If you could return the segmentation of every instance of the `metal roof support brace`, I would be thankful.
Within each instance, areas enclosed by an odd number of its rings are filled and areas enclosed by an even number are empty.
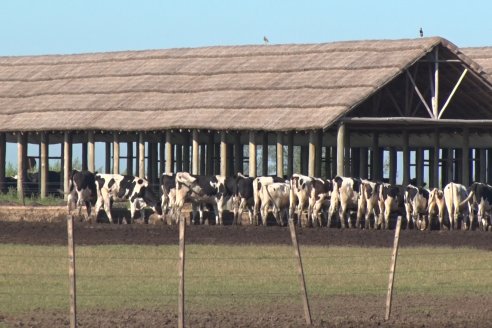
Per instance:
[[[441,110],[439,114],[438,119],[440,119],[451,100],[461,83],[468,71],[468,69],[464,69],[464,70],[454,87],[447,99]]]

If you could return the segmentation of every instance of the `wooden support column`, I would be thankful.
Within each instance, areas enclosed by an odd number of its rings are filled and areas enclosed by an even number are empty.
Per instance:
[[[347,140],[346,133],[346,129],[345,124],[341,123],[338,128],[337,139],[337,175],[342,176],[346,175],[345,174],[345,154],[346,138]]]
[[[320,166],[316,162],[316,152],[318,145],[318,139],[317,132],[313,131],[309,133],[309,139],[308,156],[309,160],[308,165],[308,176],[314,177],[315,176],[319,176],[319,174],[316,174],[316,166]]]
[[[166,169],[165,150],[165,135],[161,133],[159,135],[158,149],[159,147],[159,177],[159,181],[162,174],[165,173]]]
[[[283,133],[281,132],[277,132],[276,154],[276,166],[277,176],[279,177],[283,177],[284,175],[284,165],[283,160],[284,156],[283,147]]]
[[[165,136],[165,161],[166,159],[165,166],[165,171],[168,175],[169,174],[173,173],[173,151],[172,138],[172,134],[170,130],[167,130]]]
[[[228,176],[227,164],[227,158],[228,160],[227,153],[226,132],[222,131],[220,137],[221,135],[220,150],[220,175],[223,176]]]
[[[300,173],[304,175],[308,175],[309,155],[309,151],[308,146],[301,146],[300,153]]]
[[[176,161],[176,172],[180,172],[183,171],[183,148],[181,144],[177,144],[175,145]]]
[[[69,185],[71,168],[72,164],[72,144],[71,135],[69,132],[65,132],[64,135],[64,163],[63,167],[64,177],[63,182],[64,180],[64,199],[67,200],[69,192],[70,187]]]
[[[88,167],[87,169],[91,172],[95,172],[95,135],[94,131],[89,131],[87,135],[88,139]]]
[[[201,144],[200,147],[200,155],[199,153],[200,161],[200,169],[199,174],[203,175],[207,173],[205,173],[206,165],[206,149],[207,145],[205,144]]]
[[[105,173],[111,173],[111,143],[109,142],[105,142]]]
[[[139,169],[138,176],[142,178],[146,177],[145,176],[145,144],[144,133],[140,131],[139,135],[138,148],[138,157]]]
[[[1,134],[0,132],[0,192],[4,192],[7,189],[5,184],[6,166],[6,134],[2,132]]]
[[[88,143],[86,142],[82,142],[81,146],[82,168],[83,171],[87,171],[88,169]]]
[[[200,145],[199,144],[199,133],[196,129],[192,131],[192,174],[197,175],[198,175],[200,171],[199,150]]]
[[[257,149],[256,144],[256,134],[254,131],[250,131],[249,134],[249,176],[251,177],[255,177],[257,176],[256,157],[256,153]]]
[[[291,177],[294,173],[294,137],[293,132],[289,132],[287,135],[287,149],[288,153],[287,160],[287,175]]]
[[[417,185],[419,186],[423,186],[423,165],[424,149],[422,148],[417,148],[416,151],[416,175]]]
[[[262,175],[264,176],[268,175],[268,132],[263,132],[262,139]]]
[[[17,147],[18,151],[17,155],[18,163],[18,167],[17,176],[18,174],[17,183],[17,194],[20,201],[24,202],[24,183],[26,178],[25,173],[25,168],[26,164],[24,160],[27,149],[27,140],[26,135],[19,132],[17,135]]]
[[[213,173],[213,169],[214,165],[213,161],[214,147],[214,134],[209,132],[208,134],[208,138],[206,154],[206,161],[205,174],[208,175],[212,175]]]
[[[440,155],[439,157],[440,148],[439,137],[440,139],[439,132],[437,129],[433,135],[433,143],[432,162],[431,160],[432,166],[431,165],[432,178],[433,178],[430,182],[431,186],[437,188],[441,187],[439,182],[443,179],[439,179],[439,161]],[[441,186],[444,187],[444,185]]]
[[[381,180],[382,176],[382,169],[381,160],[380,162],[381,157],[379,145],[379,136],[376,132],[372,134],[372,144],[371,148],[372,154],[372,171],[371,176],[373,180],[374,181]]]
[[[469,129],[470,128],[466,127],[463,129],[462,144],[462,179],[461,183],[467,187],[470,183],[469,179],[470,177],[470,169],[469,152],[470,148],[469,147]]]
[[[389,151],[389,180],[390,184],[394,185],[396,184],[397,168],[397,152],[395,148],[391,147]]]
[[[487,171],[486,160],[487,159],[486,154],[486,150],[487,149],[483,148],[479,150],[479,161],[480,165],[479,172],[479,178],[478,180],[485,183],[487,178],[486,171]]]
[[[183,146],[183,154],[182,158],[183,164],[183,171],[188,172],[190,172],[190,135],[187,133],[184,134],[185,138],[185,142]]]
[[[409,140],[409,134],[407,130],[404,130],[403,133],[403,147],[402,145],[403,151],[403,176],[402,183],[405,187],[409,184],[410,176],[410,161]]]
[[[134,149],[133,145],[134,145],[133,141],[130,141],[126,143],[127,145],[127,160],[126,158],[127,165],[127,169],[126,171],[128,175],[136,175],[134,171],[133,158],[134,160],[134,153],[133,149]]]
[[[235,139],[234,146],[234,173],[235,173],[239,172],[244,173],[243,162],[243,145],[240,140],[241,134],[242,133],[238,132]]]
[[[113,174],[120,174],[120,150],[119,133],[117,132],[113,132]]]
[[[148,172],[149,178],[149,183],[154,185],[157,183],[158,179],[158,146],[157,142],[153,141],[152,142],[148,142],[148,146],[149,148],[148,153],[149,157],[148,160],[149,174]]]
[[[359,148],[359,177],[365,179],[369,178],[368,177],[368,148],[364,147],[360,147],[362,148]]]
[[[214,165],[214,175],[220,175],[221,163],[221,155],[220,157],[221,144],[219,140],[219,143],[215,144],[214,145],[214,158],[215,156]],[[220,140],[220,138],[218,139]]]
[[[337,147],[330,147],[331,159],[331,173],[330,178],[334,178],[337,174],[338,160],[337,161],[338,156],[338,152]]]
[[[40,136],[40,163],[39,167],[40,173],[40,195],[41,199],[46,198],[47,194],[48,171],[49,165],[48,161],[49,155],[48,151],[49,147],[49,141],[47,132],[42,132]]]

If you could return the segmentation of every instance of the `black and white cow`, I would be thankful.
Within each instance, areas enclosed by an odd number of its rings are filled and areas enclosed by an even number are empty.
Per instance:
[[[359,188],[359,194],[357,214],[356,223],[356,227],[360,229],[362,218],[364,218],[364,225],[366,229],[371,227],[371,218],[373,218],[376,226],[376,223],[379,211],[379,202],[378,204],[379,196],[379,187],[380,183],[369,181],[371,180],[362,179]]]
[[[331,193],[333,189],[333,182],[329,179],[313,178],[311,192],[309,200],[311,211],[311,217],[313,226],[317,224],[321,227],[323,226],[322,211],[329,209],[329,204]]]
[[[356,210],[358,206],[359,193],[361,181],[355,178],[338,176],[333,179],[333,190],[331,194],[330,206],[329,209],[327,226],[330,227],[332,218],[336,211],[339,210],[339,216],[342,229],[346,227],[346,219],[350,229],[352,226],[349,210]]]
[[[378,220],[376,224],[376,228],[389,229],[390,218],[393,213],[397,213],[401,215],[405,215],[405,207],[404,203],[405,187],[401,185],[392,185],[387,183],[383,183],[379,185],[379,196],[378,200],[379,204],[379,215]]]
[[[168,220],[167,216],[169,213],[171,218],[173,215],[174,206],[176,199],[176,175],[171,173],[172,174],[163,173],[160,180],[161,197],[162,219],[170,224],[173,221]]]
[[[298,225],[301,226],[301,222],[305,222],[307,226],[311,220],[312,207],[310,203],[310,199],[312,187],[313,178],[300,174],[293,174],[290,180],[290,199],[289,214],[292,219],[297,212]],[[302,217],[305,210],[306,210],[306,220],[303,221]]]
[[[421,222],[428,216],[429,190],[422,187],[417,187],[411,184],[409,184],[406,189],[404,198],[404,202],[406,211],[407,224],[411,227],[414,227],[421,230]]]
[[[462,206],[468,202],[469,206],[470,228],[472,228],[474,220],[474,210],[476,207],[476,210],[479,227],[482,230],[487,231],[492,223],[491,224],[492,206],[492,186],[487,184],[478,182],[474,182],[469,188],[469,196],[459,205]]]
[[[246,208],[248,209],[249,217],[250,224],[253,224],[253,215],[254,199],[253,182],[254,178],[245,176],[238,172],[235,176],[235,186],[233,194],[234,217],[233,224],[241,223],[242,222],[241,218],[242,214]]]
[[[286,182],[274,182],[274,183],[262,185],[261,189],[259,193],[261,201],[261,210],[264,227],[267,225],[267,217],[269,208],[271,208],[278,225],[283,226],[284,224],[284,217],[288,217],[289,213],[290,195],[291,195],[290,188],[290,184]]]
[[[69,184],[70,190],[67,199],[67,207],[69,214],[73,209],[77,208],[79,209],[78,214],[80,217],[82,205],[86,205],[87,217],[88,219],[91,215],[91,210],[92,206],[96,203],[97,198],[97,194],[95,178],[95,174],[89,171],[80,171],[74,170],[71,172]]]
[[[262,186],[270,184],[277,182],[285,182],[285,179],[279,177],[273,176],[262,176],[254,178],[253,183],[253,195],[254,201],[253,220],[253,224],[258,225],[258,218],[260,214],[261,201],[260,194]],[[266,217],[261,219],[266,223],[267,218]]]
[[[466,223],[468,219],[470,207],[468,202],[463,201],[468,197],[468,193],[467,188],[463,185],[458,183],[450,182],[444,188],[444,199],[449,219],[449,230],[456,229],[459,219],[463,220],[462,221],[462,228],[466,230]],[[440,221],[440,229],[443,230],[443,223],[444,222]],[[463,202],[463,205],[459,205]]]
[[[130,204],[131,222],[133,222],[134,215],[136,210],[140,210],[142,222],[144,221],[144,213],[143,209],[146,207],[151,207],[156,214],[162,215],[158,198],[151,189],[147,180],[142,178],[128,175],[110,174],[96,174],[96,184],[98,197],[95,210],[96,216],[102,206],[104,209],[110,222],[113,222],[111,211],[111,205],[112,201],[121,201],[128,200]]]
[[[234,180],[232,177],[216,176],[211,176],[193,175],[187,172],[178,172],[176,175],[176,191],[175,214],[179,218],[182,208],[187,201],[191,202],[193,211],[192,216],[193,223],[195,223],[197,208],[200,213],[200,224],[203,224],[203,205],[211,205],[214,210],[217,225],[223,225],[223,211],[227,201],[232,198]]]

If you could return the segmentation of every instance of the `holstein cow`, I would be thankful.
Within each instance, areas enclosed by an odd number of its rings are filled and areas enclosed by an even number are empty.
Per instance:
[[[337,176],[333,180],[333,189],[331,196],[328,218],[327,226],[330,227],[332,218],[335,212],[339,209],[339,215],[342,229],[346,227],[346,215],[349,214],[347,218],[349,228],[351,228],[352,224],[349,211],[358,208],[358,203],[360,186],[361,180],[354,178]]]
[[[390,218],[393,213],[403,214],[405,212],[404,205],[404,200],[405,188],[400,185],[392,185],[387,183],[383,183],[378,186],[378,191],[379,195],[378,199],[379,207],[379,216],[378,220],[376,224],[376,228],[389,229]]]
[[[96,184],[98,197],[95,210],[96,216],[102,206],[104,209],[110,222],[112,223],[111,206],[112,201],[119,201],[128,200],[130,203],[131,222],[133,223],[134,214],[136,210],[140,210],[142,222],[144,221],[144,213],[143,209],[146,207],[151,207],[156,214],[161,215],[160,206],[158,199],[150,187],[148,181],[145,179],[133,176],[114,174],[96,174]]]
[[[312,212],[311,215],[313,227],[317,223],[321,228],[323,225],[321,211],[329,208],[329,202],[332,190],[333,190],[333,184],[331,180],[318,178],[313,178],[312,182],[312,186],[309,200],[310,206]]]
[[[312,185],[313,178],[304,175],[298,174],[294,174],[290,181],[290,199],[289,214],[292,219],[297,212],[298,225],[301,226],[302,221],[303,223],[302,216],[304,210],[307,210],[306,219],[306,226],[310,223],[311,219],[312,205],[310,202],[311,191],[313,186]]]
[[[210,176],[192,175],[187,172],[178,172],[176,175],[176,191],[175,214],[179,217],[183,206],[186,201],[191,201],[193,211],[192,216],[192,222],[195,223],[196,212],[198,208],[200,212],[200,224],[203,224],[203,205],[209,205],[213,206],[217,225],[223,224],[223,210],[227,200],[232,197],[233,189],[233,178],[228,178],[221,176]]]
[[[475,182],[470,186],[469,191],[470,191],[468,197],[464,201],[460,203],[460,206],[464,206],[468,201],[469,205],[470,228],[472,228],[474,220],[474,213],[473,209],[477,207],[477,217],[479,226],[481,230],[487,231],[490,224],[491,226],[492,198],[492,186],[479,182]]]
[[[290,197],[290,187],[289,183],[283,182],[274,182],[274,183],[262,185],[260,192],[261,204],[261,210],[263,221],[263,225],[267,226],[267,222],[268,210],[271,205],[272,209],[275,219],[280,226],[284,226],[284,216],[288,217],[289,213]]]
[[[262,186],[274,183],[275,182],[284,182],[286,181],[282,178],[274,176],[263,176],[254,178],[253,183],[253,195],[254,201],[253,220],[255,225],[258,225],[258,220],[260,209],[261,204],[260,193]],[[267,217],[262,218],[266,223]]]
[[[410,228],[410,221],[413,227],[420,229],[421,220],[426,218],[424,217],[428,215],[428,209],[429,191],[424,188],[415,186],[411,184],[407,186],[405,193],[404,201],[406,212],[407,223]]]
[[[429,193],[428,206],[428,222],[424,220],[424,226],[421,226],[421,230],[425,230],[426,228],[431,229],[432,221],[432,217],[437,217],[439,222],[440,227],[441,231],[442,229],[445,213],[445,207],[446,209],[445,203],[444,192],[434,187]]]
[[[466,202],[464,202],[468,195],[467,188],[463,185],[451,182],[445,186],[443,191],[444,195],[445,204],[447,211],[449,219],[449,230],[456,229],[458,221],[461,216],[462,219],[462,227],[465,228],[469,210],[469,204]],[[440,229],[443,230],[443,221],[440,221]],[[463,203],[463,206],[459,205]]]
[[[379,196],[378,190],[380,183],[374,182],[364,179],[362,179],[360,185],[356,223],[357,228],[361,227],[361,223],[362,217],[364,217],[365,227],[366,229],[370,228],[371,224],[371,216],[374,220],[374,225],[375,227],[378,216],[379,208],[378,204]]]
[[[253,224],[253,219],[254,215],[253,211],[254,203],[253,177],[247,177],[239,173],[235,174],[235,187],[233,192],[233,196],[234,216],[233,224],[241,224],[242,220],[241,218],[242,214],[246,208],[248,209],[249,217],[250,224]]]
[[[67,208],[70,215],[72,209],[77,208],[79,209],[78,214],[80,217],[82,205],[86,205],[87,217],[88,219],[91,215],[91,209],[93,204],[95,204],[97,198],[97,194],[95,178],[95,174],[89,171],[80,171],[74,170],[71,172],[69,184],[70,189],[67,199]]]
[[[172,218],[173,214],[174,206],[176,198],[176,174],[171,174],[163,173],[160,180],[160,187],[162,196],[161,197],[162,219],[168,223],[172,223],[172,220],[168,220],[167,216],[170,211],[171,216]]]

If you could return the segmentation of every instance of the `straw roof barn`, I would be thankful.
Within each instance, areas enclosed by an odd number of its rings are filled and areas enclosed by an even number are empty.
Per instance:
[[[472,47],[470,48],[462,48],[463,53],[465,54],[480,65],[482,66],[485,71],[489,72],[489,74],[492,74],[492,47]]]
[[[398,91],[403,87],[405,71],[428,60],[429,55],[436,47],[441,48],[440,57],[458,63],[472,71],[471,78],[466,79],[443,118],[466,117],[470,119],[492,118],[492,79],[473,61],[447,40],[437,37],[405,40],[384,40],[340,42],[320,44],[225,46],[198,48],[62,55],[15,57],[0,57],[0,131],[56,131],[77,130],[144,131],[174,128],[225,130],[262,130],[275,131],[327,129],[344,116],[374,116],[372,102],[363,103],[379,92],[387,100],[385,88],[392,88],[393,98],[400,103]],[[399,114],[391,100],[380,101],[380,108],[376,116],[404,116],[429,117],[425,107]],[[442,70],[440,86],[444,94],[450,93],[462,69]],[[428,84],[428,74],[415,73],[416,83]],[[474,111],[468,111],[471,98],[473,98]],[[423,88],[424,98],[428,91]]]

